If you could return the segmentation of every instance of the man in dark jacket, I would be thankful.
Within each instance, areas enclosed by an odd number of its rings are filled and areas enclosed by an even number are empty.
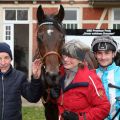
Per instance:
[[[31,78],[31,82],[30,83],[27,79],[27,77],[24,73],[13,68],[11,64],[12,59],[12,55],[9,44],[4,43],[0,43],[0,120],[22,120],[21,105],[21,96],[22,96],[30,102],[35,102],[39,101],[40,98],[43,92],[43,90],[41,82],[38,78],[40,71],[37,70],[38,67],[41,67],[42,63],[41,65],[40,62],[35,60],[33,63],[32,68],[32,70],[33,74]]]

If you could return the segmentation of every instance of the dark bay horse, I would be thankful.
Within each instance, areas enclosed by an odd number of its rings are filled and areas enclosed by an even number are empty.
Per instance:
[[[60,9],[57,15],[45,15],[43,10],[41,6],[41,4],[38,8],[37,12],[38,26],[38,31],[37,36],[38,46],[37,57],[41,58],[43,62],[44,72],[44,77],[43,75],[45,81],[47,85],[47,86],[52,87],[58,83],[59,77],[59,69],[61,61],[61,57],[60,50],[65,41],[65,34],[64,30],[62,26],[62,21],[64,17],[64,9],[62,5],[60,5]]]
[[[46,120],[58,120],[58,112],[57,105],[54,103],[50,101],[50,97],[49,92],[52,88],[59,84],[59,81],[61,77],[60,70],[60,66],[62,62],[61,58],[61,54],[60,52],[62,47],[65,42],[65,31],[63,27],[62,26],[62,22],[64,18],[64,9],[62,5],[60,5],[60,8],[57,14],[55,16],[54,14],[48,15],[45,14],[41,5],[40,5],[37,10],[38,29],[37,34],[37,45],[38,45],[34,59],[36,58],[40,58],[42,60],[43,64],[41,76],[41,80],[43,81],[43,86],[44,84],[45,91],[43,95],[43,104],[45,107],[45,112]],[[86,62],[87,60],[89,67],[90,65],[90,69],[94,68],[94,60],[92,55],[88,52],[86,55]]]
[[[55,14],[46,15],[43,10],[42,6],[40,5],[37,10],[38,29],[37,34],[37,45],[38,45],[34,59],[35,58],[39,58],[42,60],[43,64],[41,76],[41,80],[42,80],[45,91],[43,95],[43,99],[42,100],[43,104],[45,107],[45,114],[46,120],[58,120],[58,111],[57,106],[56,104],[51,102],[50,99],[50,89],[51,89],[59,84],[59,81],[61,77],[60,71],[61,59],[61,55],[60,50],[63,45],[65,41],[65,33],[64,29],[62,25],[62,21],[64,17],[64,9],[62,5],[60,5],[60,8],[57,14],[53,15]]]
[[[120,48],[117,52],[115,57],[114,60],[117,66],[120,66]]]

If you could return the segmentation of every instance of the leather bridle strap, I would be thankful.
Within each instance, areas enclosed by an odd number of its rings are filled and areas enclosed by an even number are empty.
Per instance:
[[[42,58],[42,61],[44,61],[44,59],[48,56],[53,54],[58,56],[60,60],[61,58],[60,54],[54,51],[49,51],[51,52],[47,52]]]

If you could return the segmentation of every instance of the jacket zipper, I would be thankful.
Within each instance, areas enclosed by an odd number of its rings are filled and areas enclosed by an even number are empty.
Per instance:
[[[60,104],[62,107],[64,103],[64,94],[62,89],[61,91],[61,95],[62,93],[61,98],[62,96]],[[61,120],[61,115],[59,114],[58,120]]]
[[[3,96],[2,109],[2,113],[1,120],[4,120],[4,80],[3,82],[4,78],[2,75],[2,86],[3,92],[2,96]]]

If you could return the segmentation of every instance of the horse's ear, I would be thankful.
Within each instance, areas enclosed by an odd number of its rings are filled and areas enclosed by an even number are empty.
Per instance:
[[[38,24],[41,24],[45,18],[45,16],[44,12],[42,8],[42,4],[41,6],[40,4],[37,10],[37,16]]]
[[[57,21],[61,23],[64,18],[64,8],[61,4],[60,7],[58,14],[53,17],[57,20]]]

